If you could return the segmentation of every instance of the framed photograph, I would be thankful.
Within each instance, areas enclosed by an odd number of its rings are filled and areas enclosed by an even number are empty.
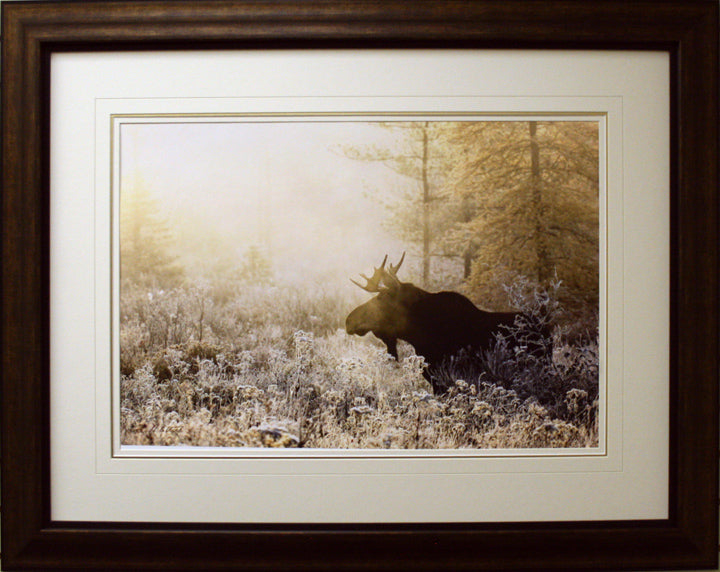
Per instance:
[[[718,565],[718,7],[717,1],[439,2],[151,2],[5,3],[2,16],[2,257],[2,540],[4,569],[384,570],[705,568]]]
[[[601,392],[599,376],[600,140],[606,128],[596,116],[508,118],[429,116],[373,119],[366,115],[343,116],[202,115],[113,116],[118,190],[112,195],[118,208],[119,307],[113,309],[120,337],[116,400],[120,405],[117,453],[139,446],[332,449],[580,449],[585,454],[600,447]],[[355,265],[388,248],[402,253],[394,264],[385,257],[369,278],[348,280]],[[544,193],[543,170],[549,181],[563,181],[559,192]],[[371,333],[375,344],[353,338]],[[563,154],[574,154],[573,163],[563,161]],[[482,188],[502,189],[494,197]],[[462,291],[476,298],[478,309]]]

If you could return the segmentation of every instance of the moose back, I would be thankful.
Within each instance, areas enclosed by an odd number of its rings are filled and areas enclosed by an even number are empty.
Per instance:
[[[446,382],[442,372],[462,353],[473,355],[491,346],[502,326],[510,326],[515,322],[516,312],[488,312],[480,310],[468,299],[459,293],[446,291],[433,293],[424,290],[408,282],[401,282],[397,277],[397,273],[404,259],[404,253],[398,264],[386,269],[387,255],[371,277],[361,275],[366,281],[365,285],[352,281],[365,290],[377,294],[372,299],[354,309],[346,319],[346,333],[362,336],[371,332],[386,344],[388,353],[397,359],[397,339],[404,340],[413,346],[417,354],[423,356],[428,364],[426,377],[432,385],[435,393],[446,391]]]

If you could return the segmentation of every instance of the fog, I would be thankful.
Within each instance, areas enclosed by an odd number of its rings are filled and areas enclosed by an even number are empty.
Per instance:
[[[251,246],[260,247],[271,262],[276,279],[281,282],[348,283],[348,278],[379,264],[385,253],[397,258],[406,247],[388,232],[382,223],[389,214],[377,199],[417,183],[395,173],[380,162],[353,160],[344,155],[341,147],[394,146],[391,132],[368,122],[284,121],[224,120],[216,122],[123,123],[120,134],[121,193],[131,193],[134,186],[143,185],[152,195],[171,230],[181,261],[218,259],[239,261]]]

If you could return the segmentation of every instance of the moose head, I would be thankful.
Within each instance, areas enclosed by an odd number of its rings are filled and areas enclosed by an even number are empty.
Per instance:
[[[410,318],[409,310],[415,302],[428,293],[416,287],[410,283],[403,283],[397,277],[397,273],[406,257],[404,252],[399,262],[395,265],[391,264],[386,269],[387,254],[380,266],[375,268],[372,277],[361,274],[366,282],[365,286],[351,278],[352,282],[364,290],[377,295],[369,301],[355,308],[348,316],[346,320],[346,333],[362,336],[370,332],[386,344],[388,353],[397,359],[397,339],[406,339]]]

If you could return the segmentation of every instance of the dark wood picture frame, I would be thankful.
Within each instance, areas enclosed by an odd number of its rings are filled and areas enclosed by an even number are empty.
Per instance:
[[[528,0],[424,0],[186,1],[146,1],[132,2],[11,2],[2,5],[2,556],[4,569],[354,570],[591,569],[705,568],[717,566],[718,538],[718,138],[718,4],[716,0]],[[671,55],[671,270],[669,519],[660,521],[552,522],[496,524],[226,525],[55,522],[50,517],[49,324],[49,83],[50,53],[64,51],[281,48],[441,48],[659,50]]]

